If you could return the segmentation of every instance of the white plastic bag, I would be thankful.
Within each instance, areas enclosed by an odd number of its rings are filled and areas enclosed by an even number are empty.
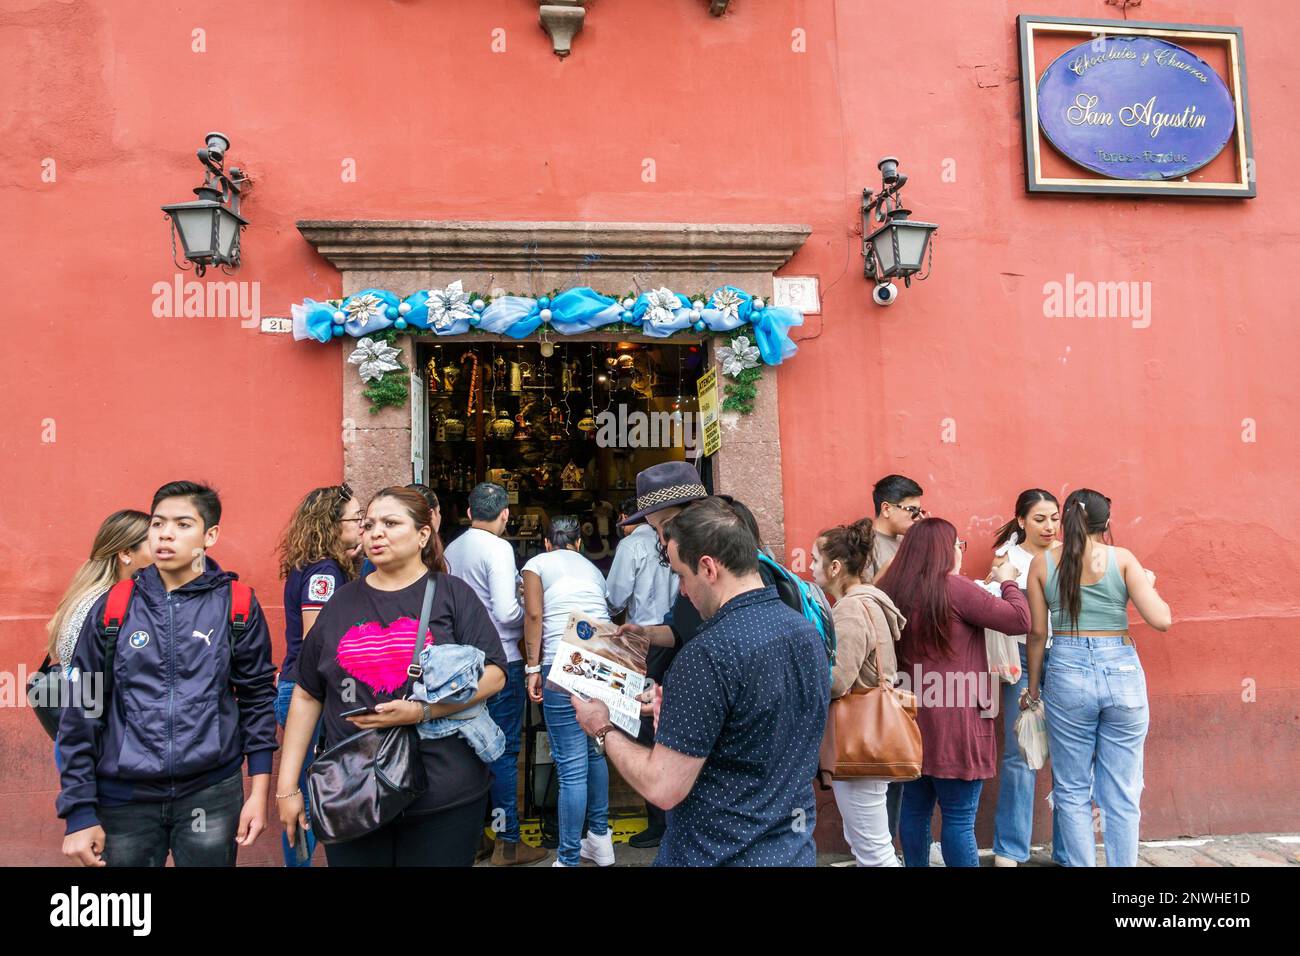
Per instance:
[[[1022,710],[1016,720],[1015,729],[1020,755],[1030,769],[1039,770],[1044,766],[1049,754],[1048,738],[1044,706],[1041,700]]]
[[[1019,682],[1022,672],[1018,643],[1015,638],[998,631],[985,628],[987,662],[990,673],[996,674],[1002,682],[1014,685]]]

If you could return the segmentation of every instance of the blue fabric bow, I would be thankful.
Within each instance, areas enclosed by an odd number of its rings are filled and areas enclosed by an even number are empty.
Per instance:
[[[769,307],[751,310],[750,317],[756,343],[765,364],[778,365],[785,359],[794,355],[797,350],[796,344],[789,338],[788,328],[803,324],[803,315],[797,310],[786,307]]]

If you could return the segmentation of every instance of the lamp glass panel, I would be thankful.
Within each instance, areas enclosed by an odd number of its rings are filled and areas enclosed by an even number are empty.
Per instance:
[[[894,227],[888,226],[876,235],[873,243],[880,265],[880,271],[883,276],[892,276],[897,265],[894,255],[893,242]]]
[[[228,210],[221,208],[220,213],[218,240],[218,250],[221,257],[227,261],[231,260],[232,250],[238,235],[239,222]]]
[[[896,229],[899,240],[899,248],[900,268],[907,272],[914,272],[920,269],[930,230],[926,227],[901,226]]]
[[[187,259],[193,259],[213,256],[214,251],[212,247],[212,218],[214,214],[214,207],[204,207],[178,210],[172,212],[180,232]]]

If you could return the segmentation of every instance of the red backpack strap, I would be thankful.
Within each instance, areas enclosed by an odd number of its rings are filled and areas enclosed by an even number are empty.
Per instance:
[[[241,635],[249,626],[253,593],[250,587],[236,580],[230,581],[231,591],[230,616],[232,635],[237,636]]]
[[[109,591],[103,617],[103,624],[106,634],[110,637],[115,637],[120,630],[133,593],[134,579],[126,579],[115,584]]]

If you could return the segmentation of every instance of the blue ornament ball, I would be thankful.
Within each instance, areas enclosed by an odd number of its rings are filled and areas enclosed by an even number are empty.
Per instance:
[[[385,309],[387,317],[391,320],[396,320],[399,316],[398,307],[390,305]]]
[[[549,307],[551,300],[546,296],[541,296],[537,301],[539,308],[545,310]]]
[[[693,327],[695,332],[702,332],[706,329],[706,325],[703,320],[699,320],[694,323]]]
[[[344,328],[340,325],[334,325],[332,329],[332,333],[333,337],[342,337],[344,333]]]
[[[622,312],[620,317],[623,322],[628,323],[633,321],[633,312],[626,310]]]
[[[408,324],[405,319],[399,318],[394,321],[394,327],[400,330],[406,329]]]

